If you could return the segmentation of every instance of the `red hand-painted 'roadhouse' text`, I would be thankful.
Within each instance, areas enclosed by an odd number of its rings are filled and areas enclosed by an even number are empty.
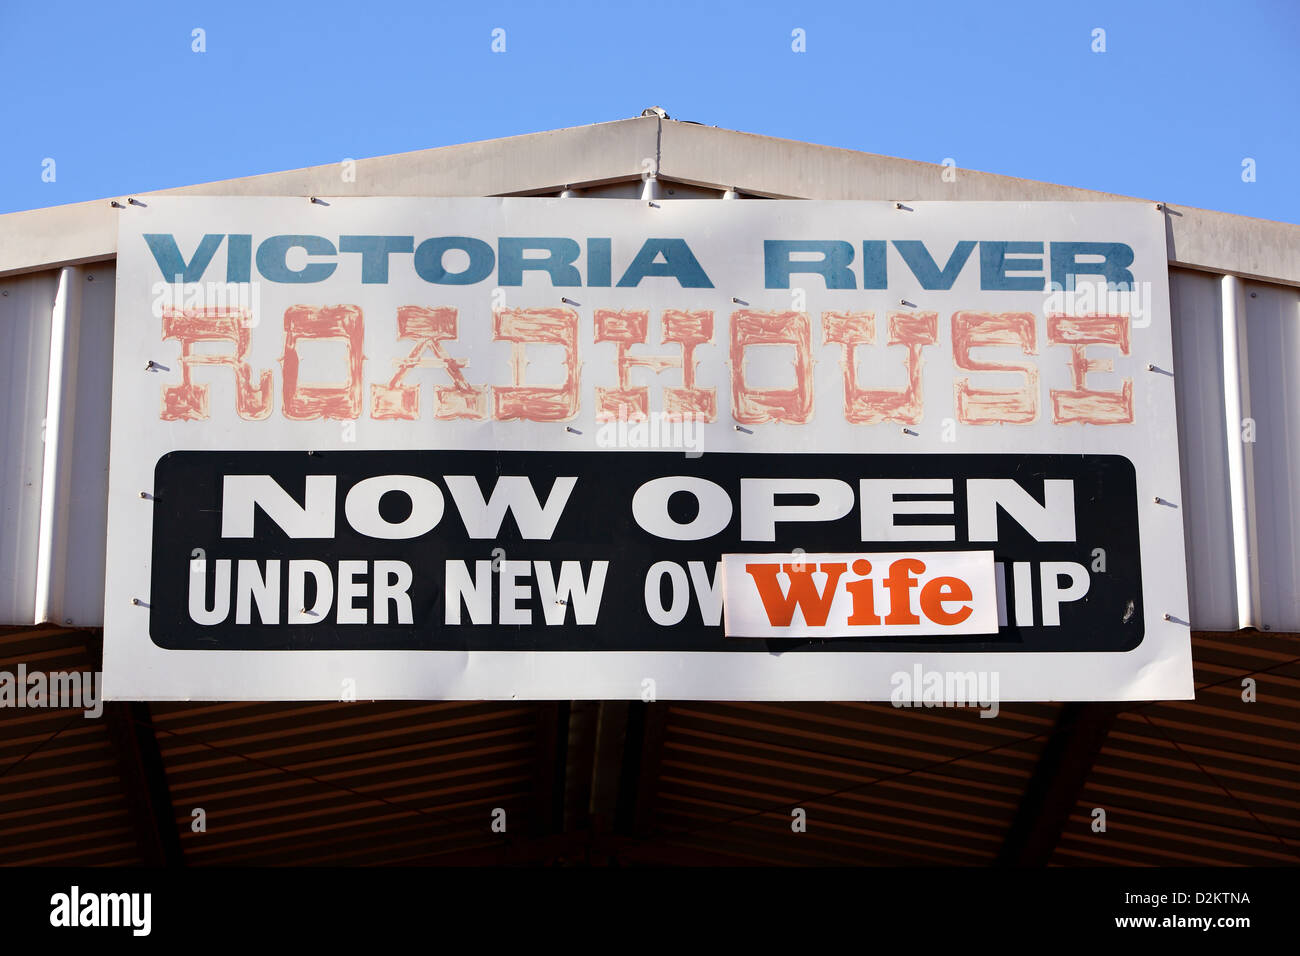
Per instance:
[[[493,341],[511,344],[509,384],[471,384],[464,372],[469,359],[457,353],[459,311],[451,307],[402,306],[397,311],[395,374],[364,391],[365,325],[361,307],[294,305],[284,312],[281,410],[286,420],[355,420],[366,414],[376,420],[478,420],[560,422],[575,419],[580,407],[579,313],[570,307],[494,311]],[[679,373],[681,385],[664,386],[660,411],[669,420],[717,421],[717,388],[698,383],[696,349],[716,342],[714,312],[665,310],[659,316],[664,354],[638,354],[631,350],[650,343],[650,310],[595,310],[593,342],[613,344],[617,387],[595,387],[596,420],[645,420],[651,412],[650,386],[632,384],[633,369]],[[742,424],[809,423],[814,412],[812,321],[806,312],[737,310],[730,314],[727,348],[732,419]],[[972,425],[1032,423],[1040,417],[1039,365],[1033,361],[976,359],[974,350],[999,347],[1030,357],[1040,355],[1035,313],[955,311],[949,319],[955,422]],[[885,317],[885,348],[902,360],[906,385],[879,388],[861,380],[859,349],[877,345],[876,317],[873,312],[822,312],[821,346],[839,345],[844,417],[850,424],[919,424],[923,417],[923,366],[941,348],[938,312],[889,312]],[[210,417],[209,385],[192,380],[195,366],[221,366],[234,371],[236,413],[248,422],[268,419],[273,409],[273,370],[253,368],[250,356],[253,323],[248,310],[239,308],[163,309],[162,338],[180,342],[181,383],[163,387],[160,418],[164,420],[203,421]],[[1113,359],[1088,352],[1105,347],[1130,355],[1129,316],[1047,314],[1045,346],[1065,349],[1071,388],[1047,390],[1053,424],[1128,424],[1134,421],[1133,381],[1124,377],[1116,390],[1089,388],[1089,374],[1113,372]],[[773,345],[791,348],[793,364],[789,387],[758,387],[746,381],[747,349]],[[306,342],[341,342],[345,350],[345,375],[323,383],[303,379],[300,348]],[[527,383],[528,345],[560,346],[565,380],[556,386]],[[416,368],[440,369],[450,380],[425,394],[407,376]],[[959,372],[1008,373],[1020,379],[1013,387],[977,386]],[[218,353],[196,351],[200,343],[225,343],[233,350]]]

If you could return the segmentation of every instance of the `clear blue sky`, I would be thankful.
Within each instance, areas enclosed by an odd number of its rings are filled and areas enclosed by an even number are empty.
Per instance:
[[[524,3],[255,2],[46,3],[0,0],[0,68],[5,90],[0,153],[0,213],[633,116],[661,104],[675,119],[937,163],[950,156],[957,166],[1300,223],[1300,4],[1297,0],[1005,2],[930,0],[796,3],[784,2]],[[193,28],[206,30],[206,53],[191,52]],[[506,53],[491,52],[493,28],[505,29]],[[806,31],[806,53],[791,51],[794,29]],[[1255,160],[1256,182],[1241,181],[1245,158]],[[1095,28],[1105,29],[1105,53],[1092,52]],[[54,159],[55,182],[41,181],[46,158]]]

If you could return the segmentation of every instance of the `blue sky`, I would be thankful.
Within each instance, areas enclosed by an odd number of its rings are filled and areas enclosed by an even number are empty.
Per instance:
[[[259,2],[28,3],[0,0],[0,69],[6,93],[0,152],[0,213],[633,116],[660,104],[676,119],[938,163],[951,156],[958,166],[1300,224],[1300,4],[1297,0],[1038,2],[790,2],[514,3]],[[506,53],[491,52],[493,29],[505,29]],[[205,30],[206,53],[191,51],[194,28]],[[805,31],[806,53],[791,51],[794,29]],[[1255,182],[1242,182],[1242,162],[1254,159]],[[1092,51],[1096,28],[1105,30],[1105,53]],[[54,159],[54,182],[41,179],[46,159]]]

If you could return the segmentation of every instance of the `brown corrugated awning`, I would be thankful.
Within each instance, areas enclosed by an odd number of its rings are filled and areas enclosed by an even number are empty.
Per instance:
[[[107,704],[99,720],[68,709],[0,707],[0,863],[7,865],[611,864],[970,865],[1295,865],[1300,849],[1300,636],[1247,632],[1193,634],[1197,700],[1139,704],[1004,704],[991,720],[974,708],[896,708],[887,703],[497,702]],[[101,664],[100,632],[45,627],[0,629],[0,671],[95,671]]]

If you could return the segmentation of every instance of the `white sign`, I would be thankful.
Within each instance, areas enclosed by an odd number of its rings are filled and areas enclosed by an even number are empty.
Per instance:
[[[105,623],[105,695],[110,699],[562,698],[890,699],[900,673],[990,673],[1002,700],[1189,699],[1192,686],[1163,218],[1146,203],[934,203],[485,199],[156,198],[120,212]]]

